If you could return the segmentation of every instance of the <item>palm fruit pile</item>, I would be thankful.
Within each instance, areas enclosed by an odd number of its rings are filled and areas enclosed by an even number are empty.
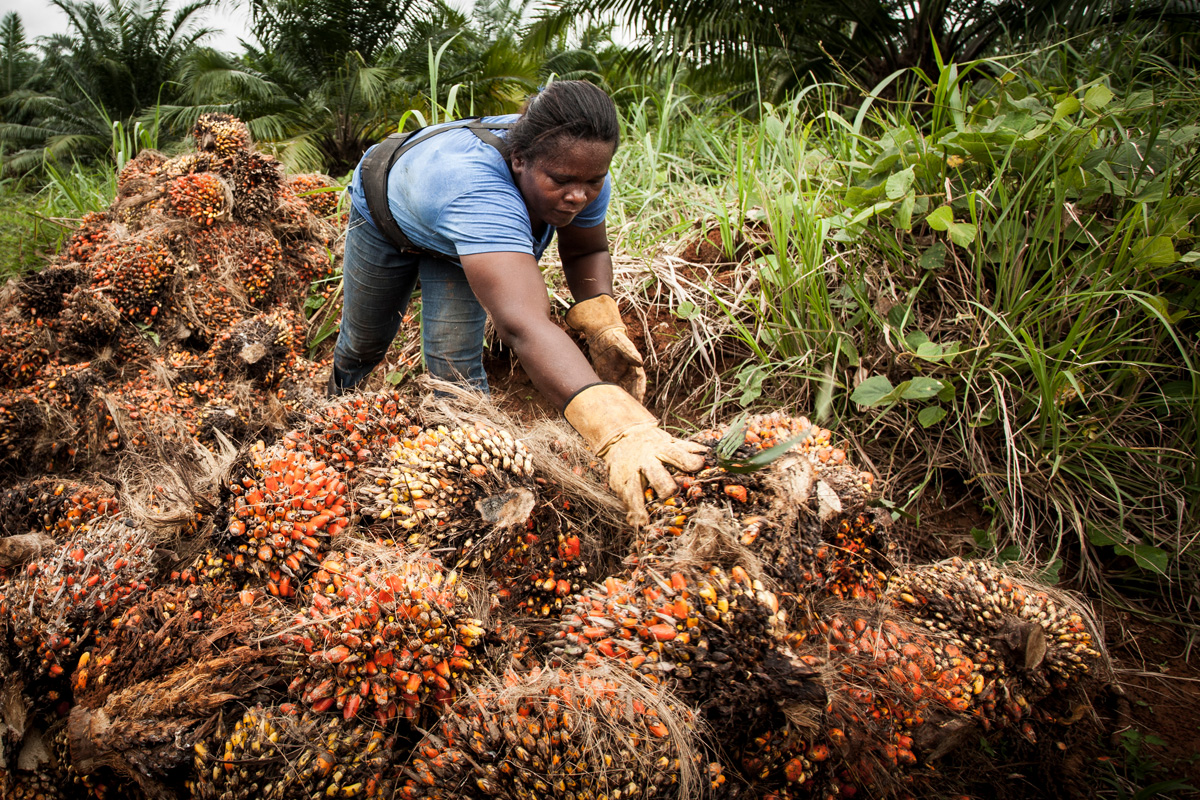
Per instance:
[[[336,272],[340,258],[337,184],[325,176],[302,174],[289,181],[280,162],[255,148],[245,124],[225,114],[204,114],[191,132],[192,148],[171,157],[147,149],[126,164],[117,177],[117,193],[107,210],[86,214],[76,232],[44,270],[0,289],[0,461],[18,477],[33,477],[45,470],[107,470],[120,452],[143,450],[165,430],[179,432],[169,447],[183,453],[198,431],[208,431],[226,415],[237,420],[244,433],[280,425],[281,416],[305,413],[296,396],[311,390],[322,367],[304,358],[306,297],[313,283],[323,285]],[[278,403],[263,403],[256,393],[269,387]]]
[[[319,797],[773,798],[940,795],[978,791],[949,764],[978,736],[1016,736],[1014,746],[1061,735],[1063,720],[1103,680],[1105,664],[1085,610],[1067,597],[979,561],[903,564],[884,518],[871,505],[873,481],[848,464],[829,432],[778,414],[698,435],[711,449],[701,473],[677,476],[678,496],[651,500],[652,525],[629,531],[597,505],[598,488],[561,430],[528,436],[464,411],[387,391],[330,400],[312,398],[290,425],[211,463],[207,477],[121,498],[85,483],[39,479],[3,491],[0,506],[21,528],[0,545],[0,658],[13,669],[7,690],[26,716],[0,731],[0,766],[10,795],[54,784],[64,796]],[[35,734],[50,745],[42,762],[16,768],[20,741]]]
[[[0,797],[314,797],[691,798],[905,797],[987,793],[970,768],[1004,751],[1033,764],[1088,740],[1077,713],[1109,676],[1087,609],[1070,597],[983,561],[909,564],[870,473],[859,470],[833,432],[784,413],[750,417],[694,436],[709,449],[702,471],[677,475],[675,496],[647,496],[650,525],[628,531],[577,438],[563,427],[523,432],[474,400],[445,401],[392,390],[325,400],[319,388],[328,369],[305,359],[305,297],[338,267],[336,185],[322,175],[285,176],[279,162],[255,149],[245,124],[216,113],[196,122],[192,150],[171,157],[146,150],[123,167],[111,208],[88,216],[54,263],[4,290],[0,332]]]

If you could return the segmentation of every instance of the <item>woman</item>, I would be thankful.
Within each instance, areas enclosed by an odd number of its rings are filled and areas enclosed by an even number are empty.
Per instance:
[[[639,402],[646,386],[641,357],[628,337],[612,296],[612,267],[604,219],[611,190],[609,166],[620,139],[615,105],[603,91],[584,81],[558,81],[530,100],[522,114],[435,126],[371,148],[357,168],[349,190],[352,207],[344,257],[344,308],[330,381],[330,391],[337,394],[358,384],[382,359],[396,333],[418,278],[422,288],[422,344],[427,368],[436,377],[464,382],[485,393],[488,388],[482,364],[483,331],[488,313],[501,340],[514,351],[537,389],[558,408],[608,466],[610,485],[625,504],[630,525],[646,525],[642,477],[662,497],[677,488],[664,463],[694,472],[703,465],[702,447],[672,438]],[[537,262],[557,230],[565,279],[575,301],[566,323],[586,336],[596,369],[552,319],[546,288]]]

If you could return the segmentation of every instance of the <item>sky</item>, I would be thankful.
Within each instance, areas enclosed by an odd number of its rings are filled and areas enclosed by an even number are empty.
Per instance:
[[[239,38],[253,41],[249,31],[248,3],[224,3],[215,11],[211,11],[201,18],[204,25],[219,30],[204,43],[217,49],[232,52],[241,52]],[[27,38],[31,40],[39,36],[54,34],[65,30],[66,15],[43,0],[0,0],[0,18],[11,11],[16,11],[22,20]],[[179,4],[173,1],[172,6]]]

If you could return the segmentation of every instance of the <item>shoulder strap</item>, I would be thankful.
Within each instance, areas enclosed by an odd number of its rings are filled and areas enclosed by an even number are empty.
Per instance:
[[[416,247],[403,232],[391,212],[387,202],[387,177],[398,158],[416,145],[443,132],[465,127],[469,129],[482,141],[493,147],[504,157],[503,141],[491,131],[501,129],[511,129],[514,123],[483,123],[479,117],[454,121],[443,125],[431,131],[421,128],[412,132],[391,134],[362,161],[362,184],[369,213],[377,229],[401,251],[416,252],[427,252],[422,248]]]

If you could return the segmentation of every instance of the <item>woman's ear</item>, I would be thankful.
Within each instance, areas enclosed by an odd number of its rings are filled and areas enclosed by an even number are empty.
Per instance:
[[[517,175],[523,173],[527,165],[527,160],[521,155],[515,154],[510,157],[510,167],[513,173]]]

